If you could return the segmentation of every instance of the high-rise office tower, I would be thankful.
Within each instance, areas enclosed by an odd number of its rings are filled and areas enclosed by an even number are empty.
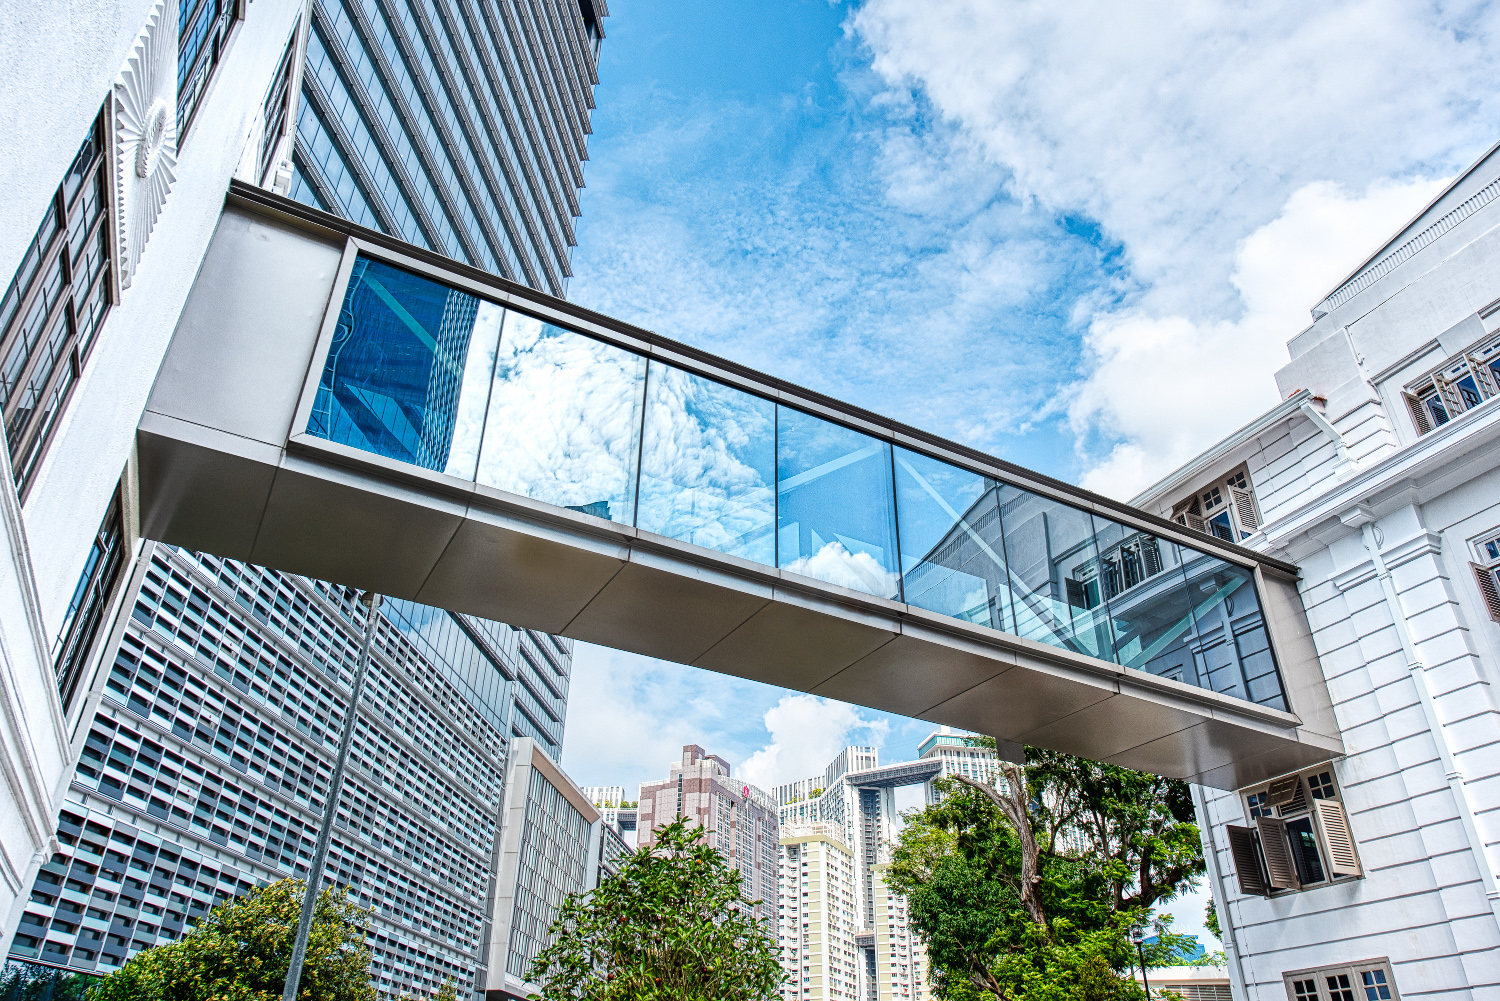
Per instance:
[[[128,491],[109,510],[59,636],[59,689],[76,710],[80,764],[64,796],[55,851],[38,876],[10,947],[12,956],[80,970],[108,971],[140,949],[176,938],[214,902],[263,882],[307,872],[364,621],[351,592],[317,581],[151,543],[130,563]],[[297,16],[252,22],[233,2],[168,0],[145,30],[148,43],[167,43],[179,68],[177,132],[213,135],[225,116],[254,122],[235,174],[498,275],[559,295],[565,291],[604,8],[602,2],[314,0]],[[597,811],[557,768],[569,685],[571,641],[391,599],[380,609],[375,650],[326,876],[374,912],[372,976],[380,994],[431,993],[451,978],[463,992],[526,996],[524,977],[561,895],[586,886],[622,852],[622,840],[600,833]],[[253,45],[265,88],[248,101],[210,90],[217,63]],[[442,371],[385,360],[430,399],[457,396]],[[440,345],[473,320],[436,304],[432,315],[408,313]],[[402,404],[347,393],[330,403],[328,417],[366,426],[369,406]],[[100,124],[78,158],[85,197],[92,190],[107,137]],[[449,446],[414,413],[405,443],[417,460]],[[84,294],[66,326],[86,347],[111,298],[91,314]],[[101,208],[68,196],[84,230],[98,229]],[[516,854],[548,860],[546,873],[502,863]],[[123,591],[123,610],[111,631],[105,606]],[[221,201],[224,178],[204,184]],[[27,432],[38,456],[48,439]]]
[[[654,844],[654,831],[681,816],[710,832],[710,842],[742,875],[741,894],[746,900],[761,901],[750,913],[771,922],[777,913],[778,824],[775,806],[769,794],[754,786],[733,779],[730,763],[696,745],[684,746],[681,761],[672,765],[668,779],[640,785],[637,842],[642,848]]]

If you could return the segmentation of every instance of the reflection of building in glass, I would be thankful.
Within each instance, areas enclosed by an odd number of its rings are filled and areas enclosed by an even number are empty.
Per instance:
[[[487,399],[477,469],[467,475],[441,454],[430,465],[513,493],[775,565],[787,572],[907,603],[1038,642],[1281,709],[1285,704],[1250,569],[1111,519],[1082,506],[883,441],[800,410],[708,381],[635,351],[505,309],[491,375],[488,347],[448,359],[434,338],[413,338],[398,328],[418,326],[386,298],[366,308],[368,278],[344,290],[349,345],[398,343],[426,358],[406,362],[425,374],[446,364]],[[319,397],[374,393],[401,394],[400,378],[377,366],[359,368],[330,352]],[[381,427],[359,434],[311,420],[308,433],[398,460],[410,453],[400,443],[411,417],[396,407]],[[363,252],[354,266],[359,273],[402,274],[399,289],[435,317],[449,286],[396,271]],[[454,408],[438,401],[422,413],[424,440],[442,440],[425,422],[456,424]],[[767,532],[775,520],[774,553]]]
[[[708,841],[742,877],[741,896],[748,901],[759,901],[748,913],[771,922],[777,913],[778,822],[773,798],[757,787],[732,779],[729,762],[695,745],[684,746],[681,762],[672,764],[668,779],[640,785],[637,842],[643,848],[654,845],[654,832],[681,816],[708,832]]]

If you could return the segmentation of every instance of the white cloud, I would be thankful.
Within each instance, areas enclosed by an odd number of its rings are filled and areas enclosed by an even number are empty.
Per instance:
[[[1082,478],[1084,487],[1126,499],[1276,401],[1276,390],[1268,375],[1286,362],[1285,340],[1309,323],[1308,308],[1443,187],[1443,180],[1375,183],[1361,196],[1324,181],[1307,185],[1292,194],[1280,216],[1253,232],[1238,248],[1231,280],[1243,310],[1236,320],[1196,321],[1182,315],[1159,315],[1144,307],[1096,316],[1085,339],[1090,371],[1068,411],[1071,424],[1081,436],[1096,430],[1122,440]]]
[[[882,746],[891,724],[885,719],[866,719],[854,706],[805,694],[787,694],[764,714],[764,722],[771,739],[736,769],[736,775],[768,791],[776,785],[820,774],[845,746],[855,743],[865,746]]]
[[[1306,310],[1434,188],[1430,176],[1451,173],[1493,141],[1498,95],[1489,84],[1500,65],[1500,7],[1467,1],[1415,5],[1393,0],[1337,0],[1312,6],[1288,0],[1249,5],[1197,0],[1131,6],[1095,0],[1064,4],[1034,0],[870,0],[851,17],[848,30],[868,47],[875,68],[898,95],[918,93],[960,134],[959,149],[977,148],[1006,177],[1014,197],[1061,216],[1094,219],[1104,239],[1124,251],[1116,303],[1099,303],[1097,288],[1076,293],[1091,363],[1068,416],[1086,453],[1102,438],[1118,443],[1086,479],[1124,494],[1274,401],[1271,373],[1286,360],[1280,344],[1307,324]]]

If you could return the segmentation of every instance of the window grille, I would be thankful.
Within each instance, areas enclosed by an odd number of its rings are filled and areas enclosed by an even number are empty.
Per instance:
[[[0,398],[15,484],[23,499],[90,352],[113,297],[110,267],[112,242],[107,191],[106,114],[102,109],[55,195],[0,304]]]
[[[125,540],[120,493],[118,489],[98,530],[68,608],[53,650],[55,672],[59,693],[65,713],[70,709],[125,561]]]

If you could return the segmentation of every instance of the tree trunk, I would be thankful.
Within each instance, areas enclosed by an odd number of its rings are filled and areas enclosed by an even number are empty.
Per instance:
[[[1045,929],[1047,925],[1044,909],[1038,894],[1039,874],[1039,847],[1029,818],[1027,799],[1028,787],[1024,767],[1010,762],[1000,762],[1000,769],[1005,779],[1007,790],[1003,793],[994,786],[976,782],[962,775],[952,776],[960,782],[979,791],[992,800],[1016,831],[1022,855],[1020,899],[1029,916],[1039,926]]]

